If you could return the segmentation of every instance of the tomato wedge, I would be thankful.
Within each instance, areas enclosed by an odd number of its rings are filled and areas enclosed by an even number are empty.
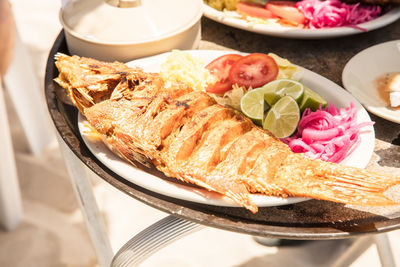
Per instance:
[[[262,18],[264,19],[271,18],[275,18],[276,16],[270,11],[266,9],[264,5],[255,3],[247,2],[240,2],[240,1],[236,3],[236,9],[238,13],[254,17]]]
[[[305,18],[304,14],[296,7],[296,2],[288,1],[270,1],[265,5],[265,9],[268,10],[278,17],[291,21],[297,24],[304,24],[306,19]]]
[[[240,86],[250,87],[255,88],[259,87],[275,79],[278,75],[279,69],[277,64],[273,58],[265,54],[258,53],[254,53],[243,57],[235,62],[235,63],[231,68],[229,75],[230,80],[233,84],[236,83]]]
[[[244,56],[237,54],[226,54],[215,59],[206,66],[206,67],[210,72],[212,74],[218,78],[218,80],[214,85],[210,85],[206,88],[206,92],[218,94],[222,94],[232,89],[232,83],[229,78],[230,69],[234,63],[238,60]]]

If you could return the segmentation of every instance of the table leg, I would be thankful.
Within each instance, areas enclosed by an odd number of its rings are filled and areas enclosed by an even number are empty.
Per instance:
[[[187,235],[203,228],[202,225],[169,215],[145,229],[128,241],[115,255],[111,265],[113,267],[133,267],[137,266],[150,256],[159,250],[171,243]]]
[[[57,136],[61,150],[72,184],[73,188],[84,218],[88,232],[97,256],[98,262],[100,267],[109,267],[113,256],[113,253],[109,238],[106,233],[106,229],[98,208],[90,182],[87,175],[88,169],[84,165],[73,153],[64,142],[58,134]]]
[[[381,265],[384,267],[396,267],[392,251],[388,237],[386,233],[382,233],[384,234],[380,234],[374,235],[374,239],[380,259]]]
[[[48,113],[46,107],[44,96],[41,94],[43,90],[40,87],[28,52],[19,36],[17,29],[15,29],[15,44],[13,57],[11,62],[4,77],[4,84],[13,103],[13,105],[17,113],[33,155],[38,155],[54,138],[54,132],[51,126],[51,121]]]
[[[390,244],[388,239],[387,234],[378,234],[371,236],[361,237],[357,238],[354,242],[346,251],[333,265],[333,267],[345,267],[349,266],[366,250],[375,242],[380,259],[381,265],[383,267],[394,267],[395,264]]]
[[[1,142],[0,149],[0,226],[7,230],[11,230],[17,227],[22,219],[22,209],[20,192],[13,149],[12,143],[4,99],[3,91],[0,78],[0,138]]]
[[[364,236],[362,237],[356,238],[352,244],[336,261],[332,266],[333,267],[347,267],[351,265],[360,255],[372,245],[373,241],[374,241],[372,236]]]

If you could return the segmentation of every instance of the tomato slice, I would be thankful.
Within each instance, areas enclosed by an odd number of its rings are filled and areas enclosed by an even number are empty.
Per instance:
[[[279,17],[293,22],[297,24],[304,24],[306,19],[305,18],[304,14],[296,7],[296,3],[291,1],[270,1],[265,5],[265,9],[266,9],[270,11],[275,15]]]
[[[236,62],[232,67],[229,74],[230,79],[234,85],[235,82],[240,86],[250,87],[255,88],[259,87],[275,79],[278,75],[279,69],[277,64],[273,58],[265,54],[257,53],[253,53],[242,58],[236,61]]]
[[[255,3],[247,2],[240,2],[240,1],[236,3],[236,9],[238,13],[254,17],[262,18],[264,19],[271,18],[275,18],[276,16],[270,11],[266,9],[264,5]]]
[[[218,78],[218,80],[214,85],[209,85],[206,89],[207,92],[218,94],[222,94],[232,89],[232,83],[229,78],[229,73],[232,66],[236,61],[244,56],[237,54],[226,54],[215,59],[206,66],[206,67],[210,72],[212,74]]]
[[[270,11],[275,15],[281,18],[294,22],[298,24],[304,24],[306,19],[305,18],[304,14],[296,7],[296,3],[291,1],[270,1],[265,5],[265,9],[269,10]]]

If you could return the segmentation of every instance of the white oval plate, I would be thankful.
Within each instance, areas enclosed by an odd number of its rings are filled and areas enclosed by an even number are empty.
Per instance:
[[[360,52],[350,59],[344,68],[342,75],[342,80],[344,87],[360,101],[364,106],[368,110],[372,113],[387,120],[400,123],[400,109],[391,109],[384,100],[382,100],[376,87],[375,82],[377,78],[388,72],[400,72],[400,40],[395,40],[376,45],[368,48]]]
[[[89,149],[103,164],[122,177],[139,186],[158,193],[175,198],[204,204],[221,206],[238,207],[233,201],[219,194],[191,186],[173,182],[153,175],[141,169],[137,168],[114,154],[101,142],[92,142],[85,134],[86,126],[88,122],[81,114],[78,120],[80,132],[86,145]],[[304,75],[301,81],[306,85],[319,93],[338,107],[345,107],[349,106],[350,102],[354,102],[358,111],[357,114],[359,122],[371,121],[369,115],[356,99],[343,89],[331,81],[311,71],[304,69]],[[363,168],[367,165],[373,153],[375,138],[373,126],[364,128],[364,132],[361,136],[361,142],[357,149],[343,161],[343,164]],[[251,198],[257,206],[262,207],[291,204],[307,200],[306,198],[287,198],[271,197],[252,193]],[[156,56],[137,60],[127,63],[130,67],[138,66],[149,72],[159,72],[161,64],[164,62],[168,53],[164,53]],[[217,57],[227,53],[232,53],[232,51],[198,50],[188,50],[191,54],[204,60],[204,62],[208,62]]]
[[[205,4],[204,5],[204,16],[220,23],[237,28],[249,31],[266,35],[288,38],[305,39],[317,39],[330,38],[363,33],[364,31],[350,27],[340,27],[325,29],[298,29],[290,27],[286,27],[274,24],[274,25],[261,24],[247,21],[241,18],[232,17]],[[400,16],[400,7],[395,7],[385,14],[371,21],[357,25],[357,26],[369,31],[383,27],[396,21]],[[231,12],[234,14],[237,12],[233,11]]]

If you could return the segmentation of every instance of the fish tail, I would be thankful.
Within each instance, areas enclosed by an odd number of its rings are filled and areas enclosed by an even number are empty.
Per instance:
[[[335,193],[334,200],[338,202],[357,205],[378,206],[386,206],[399,204],[388,198],[384,193],[393,186],[400,183],[400,177],[397,177],[355,168],[347,167],[340,169],[335,166],[336,171],[326,174],[326,178],[334,180],[327,184],[331,186],[331,190]]]
[[[291,193],[293,193],[297,196],[311,197],[316,199],[327,200],[341,203],[366,206],[386,206],[399,204],[385,196],[385,192],[391,187],[400,183],[400,178],[392,175],[373,172],[363,169],[352,167],[333,164],[328,162],[319,161],[313,161],[301,157],[304,163],[290,170],[286,170],[286,178],[290,175],[294,178],[286,180],[286,184],[282,185]],[[301,183],[297,182],[297,187],[292,179],[296,179],[302,179]],[[285,172],[281,172],[281,178],[284,182],[282,175]],[[301,155],[296,155],[299,160]]]

